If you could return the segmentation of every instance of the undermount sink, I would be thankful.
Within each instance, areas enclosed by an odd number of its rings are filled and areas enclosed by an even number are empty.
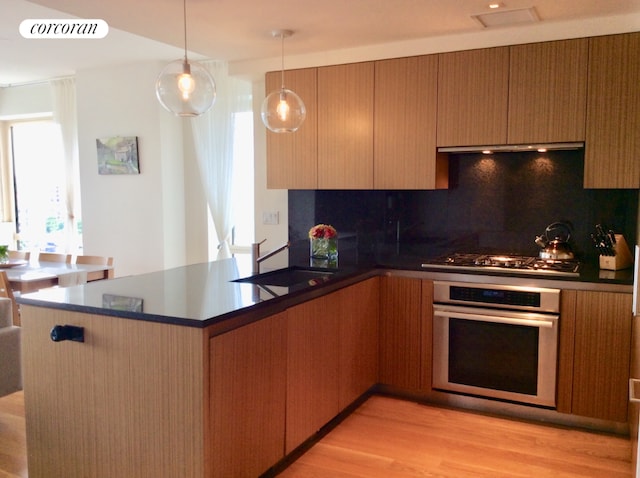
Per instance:
[[[329,280],[334,273],[333,271],[309,269],[297,267],[290,267],[235,280],[231,282],[248,283],[269,286],[291,287],[305,283],[310,286],[318,285]]]

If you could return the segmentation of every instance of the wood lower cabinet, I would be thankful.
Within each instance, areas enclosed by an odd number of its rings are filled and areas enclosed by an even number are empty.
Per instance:
[[[315,433],[353,401],[377,382],[377,338],[378,309],[377,302],[378,278],[374,278],[311,301],[294,306],[287,310],[287,374],[286,453],[290,452]]]
[[[382,276],[380,290],[380,383],[410,390],[419,390],[421,386],[422,340],[422,324],[421,317],[422,295],[421,280],[401,277]]]
[[[206,435],[205,390],[203,329],[125,319],[23,305],[21,309],[22,326],[25,403],[29,478],[70,477],[112,478],[117,477],[198,477],[211,476],[205,448]],[[50,331],[55,324],[66,324],[84,327],[85,342],[53,342],[50,338]]]
[[[621,422],[627,422],[628,396],[628,388],[631,340],[632,298],[631,294],[584,291],[566,291],[562,292],[558,389],[558,411],[588,417]]]
[[[378,382],[379,298],[379,278],[373,278],[333,293],[339,319],[339,409],[344,409],[374,385]]]
[[[340,347],[337,331],[339,324],[337,309],[333,307],[333,302],[330,295],[294,306],[287,310],[287,349],[286,438],[285,452],[289,453],[340,412],[339,397],[339,353]]]
[[[260,475],[275,463],[284,457],[286,384],[286,358],[287,352],[286,313],[279,314],[211,338],[209,360],[210,385],[211,449],[210,453],[212,477],[241,477],[252,478]]]
[[[589,38],[589,60],[584,183],[585,188],[640,188],[640,87],[640,32]]]

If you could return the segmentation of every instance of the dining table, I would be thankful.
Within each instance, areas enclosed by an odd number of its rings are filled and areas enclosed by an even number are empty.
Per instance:
[[[26,293],[56,286],[68,286],[77,285],[96,280],[107,279],[113,267],[106,265],[84,264],[77,264],[58,262],[49,262],[15,260],[0,264],[0,268],[4,270],[13,292]]]

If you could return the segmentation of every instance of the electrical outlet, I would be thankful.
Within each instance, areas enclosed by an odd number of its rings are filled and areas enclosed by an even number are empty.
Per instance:
[[[264,225],[278,225],[279,223],[279,212],[277,211],[263,211],[262,218],[263,216],[263,221],[262,221]]]

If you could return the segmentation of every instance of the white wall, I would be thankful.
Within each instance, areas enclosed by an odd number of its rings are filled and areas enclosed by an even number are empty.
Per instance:
[[[288,241],[288,190],[266,189],[266,129],[261,119],[260,114],[261,105],[265,97],[264,74],[261,78],[256,80],[253,84],[254,138],[254,196],[255,238],[257,242],[267,239],[261,246],[261,253],[263,254],[279,247]],[[286,250],[261,263],[262,271],[288,266],[288,254]],[[279,212],[279,225],[263,225],[262,220],[263,211]]]
[[[163,110],[155,96],[154,85],[156,77],[163,65],[151,61],[148,63],[78,72],[76,76],[78,112],[78,126],[84,245],[86,254],[112,255],[117,276],[143,273],[182,265],[186,262],[185,176],[182,120]],[[97,169],[96,138],[115,136],[138,136],[140,175],[99,175]]]

